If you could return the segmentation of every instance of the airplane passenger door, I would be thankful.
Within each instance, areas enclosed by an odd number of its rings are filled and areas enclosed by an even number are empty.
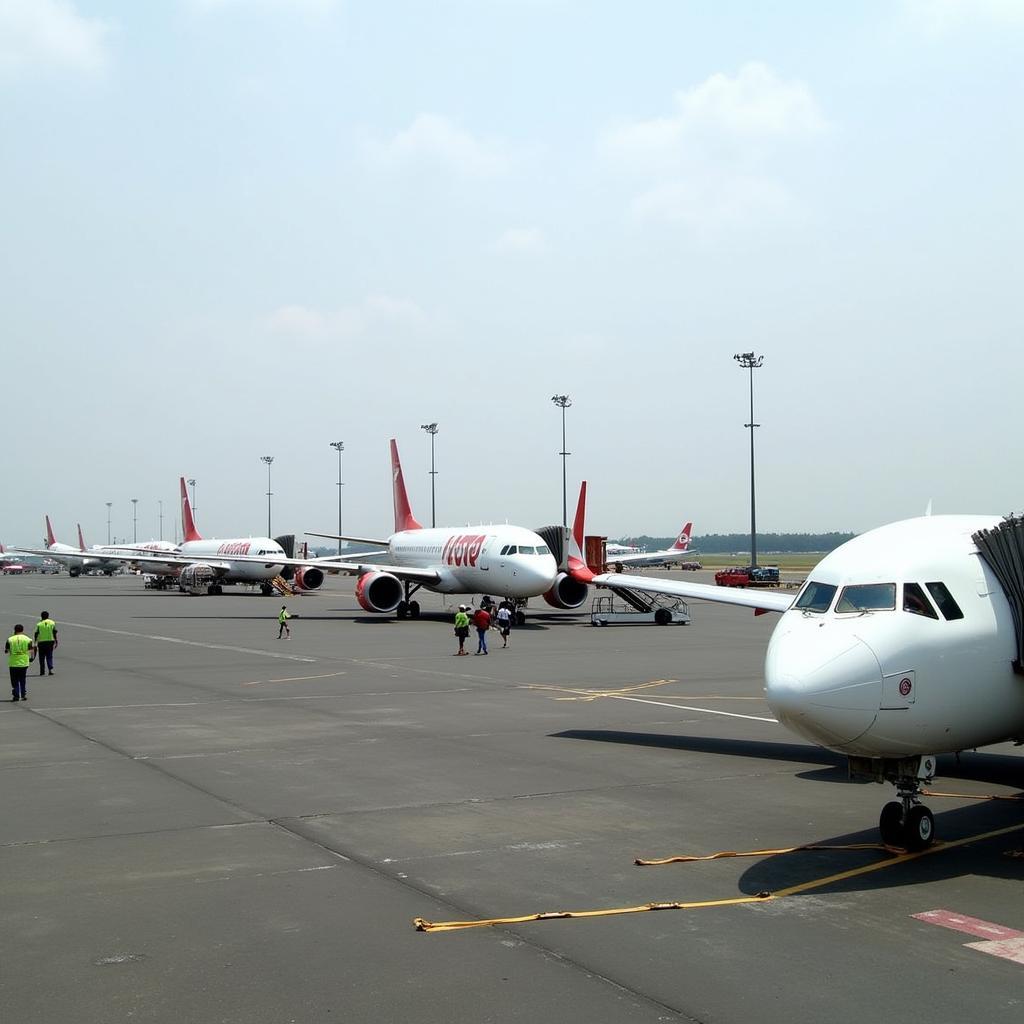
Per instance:
[[[916,700],[916,673],[912,670],[883,676],[882,698],[880,705],[880,710],[903,710],[909,708]]]
[[[494,551],[495,545],[493,536],[486,536],[483,540],[477,561],[477,568],[487,573],[492,568]]]

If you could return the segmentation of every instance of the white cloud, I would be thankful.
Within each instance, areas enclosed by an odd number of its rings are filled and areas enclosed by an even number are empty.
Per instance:
[[[500,253],[519,254],[527,255],[541,252],[547,247],[544,235],[541,229],[537,227],[511,228],[502,233],[493,244],[493,250]]]
[[[48,65],[86,72],[100,72],[107,64],[106,44],[111,26],[100,20],[81,16],[68,0],[0,0],[0,70],[17,70],[29,66]]]
[[[417,116],[409,127],[399,132],[387,142],[371,141],[364,145],[364,152],[374,162],[387,166],[398,167],[424,164],[438,166],[466,177],[489,177],[503,173],[508,165],[508,156],[501,142],[480,139],[455,125],[450,119],[438,114],[425,113]]]
[[[662,220],[706,231],[716,227],[733,228],[793,214],[799,206],[777,170],[788,147],[819,137],[830,127],[808,85],[796,80],[784,80],[762,62],[749,62],[733,76],[718,72],[693,88],[675,93],[671,114],[616,126],[602,138],[601,151],[635,180],[637,192],[629,207],[633,218],[640,221]]]
[[[324,15],[339,7],[340,0],[188,0],[191,6],[203,12],[214,12],[224,10],[236,10],[257,8],[290,12],[306,15]]]
[[[265,326],[272,333],[306,340],[341,340],[361,338],[374,333],[398,328],[403,330],[421,332],[430,326],[430,318],[415,302],[382,294],[372,294],[359,303],[332,310],[320,310],[300,305],[284,305],[273,311],[265,320]]]
[[[911,25],[928,34],[941,35],[954,31],[969,23],[986,23],[996,26],[1015,26],[1024,27],[1024,2],[1020,0],[904,0],[904,17]]]
[[[605,136],[604,147],[610,155],[630,161],[672,166],[691,161],[695,152],[706,151],[712,156],[724,150],[750,148],[784,140],[811,137],[826,129],[827,123],[808,87],[800,81],[783,81],[767,66],[757,61],[744,64],[735,76],[716,73],[694,88],[675,93],[674,112],[667,116],[620,126]]]

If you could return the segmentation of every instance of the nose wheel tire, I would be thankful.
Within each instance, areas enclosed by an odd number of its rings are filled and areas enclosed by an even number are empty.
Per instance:
[[[914,805],[907,814],[904,826],[904,836],[906,848],[914,852],[923,850],[930,846],[934,838],[934,819],[931,811],[923,805]]]
[[[903,827],[903,808],[900,801],[892,801],[884,805],[880,815],[879,824],[879,830],[882,841],[885,845],[898,847],[903,845],[904,838]]]

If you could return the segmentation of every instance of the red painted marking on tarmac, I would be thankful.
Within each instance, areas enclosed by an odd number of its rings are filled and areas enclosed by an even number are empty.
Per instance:
[[[970,948],[1024,965],[1024,936],[996,941],[988,941],[966,944],[966,948]]]
[[[940,909],[913,915],[912,917],[919,920],[988,940],[994,944],[1009,941],[1020,941],[1019,951],[1024,952],[1024,932],[951,911]],[[972,948],[986,945],[987,943],[967,944]]]

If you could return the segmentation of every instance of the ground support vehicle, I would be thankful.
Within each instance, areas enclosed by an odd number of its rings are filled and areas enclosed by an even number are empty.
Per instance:
[[[659,625],[688,624],[691,620],[687,605],[682,599],[669,597],[665,595],[642,594],[625,588],[614,588],[611,594],[603,594],[594,598],[591,611],[591,624],[603,626],[611,624],[655,624]]]

